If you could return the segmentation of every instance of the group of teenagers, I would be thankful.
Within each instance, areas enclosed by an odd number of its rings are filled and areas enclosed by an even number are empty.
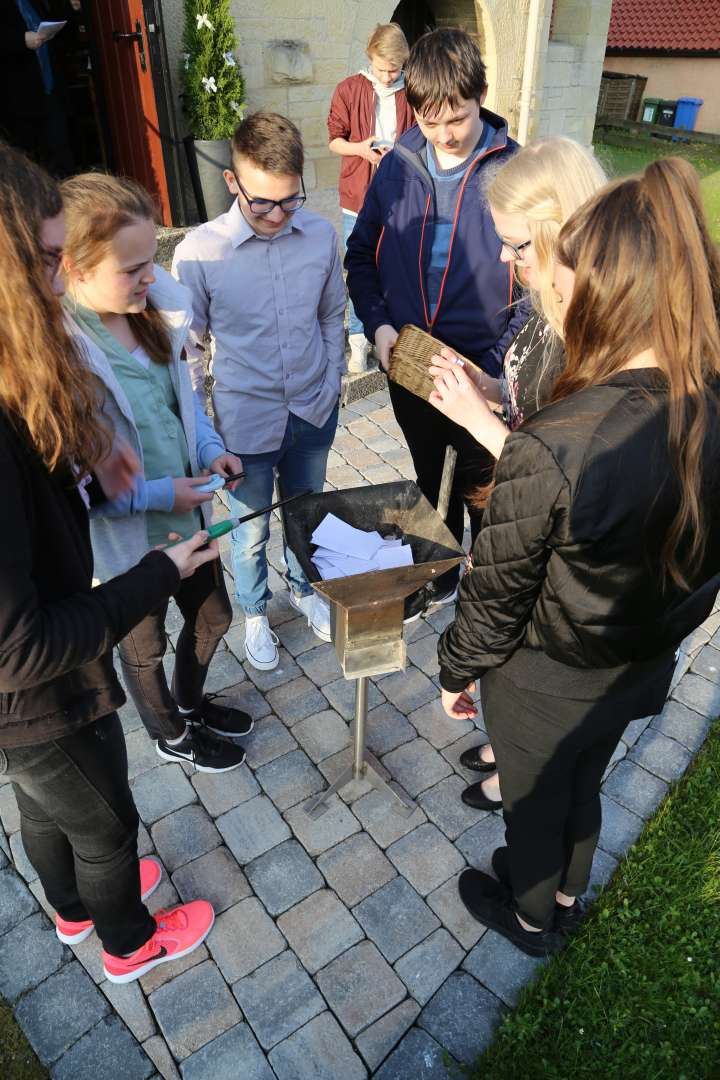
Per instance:
[[[720,435],[717,421],[720,356],[720,258],[707,230],[695,171],[679,158],[656,161],[639,176],[608,183],[592,152],[564,137],[516,146],[503,119],[485,109],[486,75],[478,44],[460,29],[433,30],[398,56],[398,27],[378,27],[368,46],[369,68],[338,86],[329,117],[330,148],[343,155],[341,190],[351,314],[385,369],[401,326],[413,323],[446,344],[431,364],[435,390],[427,403],[391,381],[389,393],[424,495],[436,503],[447,444],[459,454],[446,523],[460,544],[469,513],[472,558],[424,591],[410,619],[432,605],[455,602],[455,618],[438,641],[442,703],[447,715],[462,722],[477,715],[476,686],[489,741],[463,752],[462,765],[485,776],[462,793],[467,804],[504,813],[507,844],[492,855],[493,876],[467,868],[458,881],[468,911],[532,956],[555,953],[581,917],[599,830],[601,779],[628,722],[663,709],[681,640],[711,613],[720,584]],[[55,911],[57,936],[72,945],[98,931],[106,978],[123,984],[198,947],[213,927],[213,908],[202,898],[151,915],[144,902],[160,883],[161,864],[137,854],[138,815],[131,794],[120,708],[126,700],[112,658],[117,647],[124,683],[161,758],[220,773],[242,766],[253,719],[205,690],[207,668],[233,617],[216,541],[207,542],[212,492],[202,491],[210,472],[225,481],[233,517],[263,509],[273,498],[321,488],[336,427],[345,354],[345,289],[336,234],[329,222],[304,208],[303,145],[295,125],[277,114],[259,111],[244,118],[232,139],[231,210],[190,232],[175,251],[172,275],[157,267],[153,199],[134,182],[95,172],[58,183],[20,152],[0,143],[0,459],[6,486],[0,508],[0,777],[15,787],[25,850]],[[269,623],[268,514],[261,514],[231,535],[235,599],[244,613],[246,662],[265,671],[278,665],[278,641]],[[321,640],[330,640],[331,616],[285,544],[288,598]],[[172,596],[182,616],[170,686],[165,676],[166,614]],[[207,348],[211,354],[213,421],[205,410]],[[366,188],[346,186],[357,169]]]

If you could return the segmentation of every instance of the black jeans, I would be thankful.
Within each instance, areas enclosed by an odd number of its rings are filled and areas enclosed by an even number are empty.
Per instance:
[[[556,889],[576,897],[586,892],[601,825],[600,788],[604,772],[627,724],[638,716],[649,715],[635,700],[615,697],[581,702],[518,687],[497,668],[481,676],[481,696],[486,728],[495,754],[500,781],[512,886],[517,911],[532,927],[548,928],[552,921]]]
[[[483,511],[470,505],[468,498],[478,488],[490,483],[494,475],[495,458],[467,432],[433,407],[394,382],[389,381],[391,400],[396,419],[404,434],[411,454],[419,488],[433,506],[437,506],[446,447],[451,444],[458,452],[446,523],[460,545],[463,539],[465,506],[469,513],[472,543],[474,543],[482,523]],[[437,581],[440,587],[457,583],[460,571],[459,566],[445,574]]]
[[[182,581],[175,598],[184,620],[177,644],[171,692],[162,666],[167,644],[165,623],[168,606],[166,602],[140,622],[118,645],[124,679],[143,723],[151,738],[175,739],[182,735],[185,725],[177,706],[188,709],[199,707],[203,698],[203,687],[209,666],[219,643],[232,622],[232,608],[224,581],[220,559],[202,565],[192,576]]]
[[[142,946],[155,932],[155,923],[141,900],[137,841],[138,815],[128,783],[126,750],[121,723],[115,712],[84,727],[71,735],[37,746],[0,749],[0,774],[12,781],[21,817],[21,833],[26,853],[38,873],[47,898],[61,917],[70,921],[93,920],[104,948],[113,955],[128,953]]]

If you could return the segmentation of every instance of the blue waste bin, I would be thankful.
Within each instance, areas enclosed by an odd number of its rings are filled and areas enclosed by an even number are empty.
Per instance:
[[[677,107],[675,117],[675,126],[683,128],[691,131],[695,129],[695,125],[700,107],[704,104],[704,99],[700,99],[691,97],[682,97],[677,100]]]

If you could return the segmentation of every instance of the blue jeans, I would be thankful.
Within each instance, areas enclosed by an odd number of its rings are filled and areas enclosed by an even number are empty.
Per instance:
[[[276,474],[281,499],[307,489],[319,492],[323,490],[328,454],[336,432],[339,406],[335,406],[324,426],[319,428],[290,413],[281,446],[270,452],[259,454],[241,454],[245,478],[235,492],[228,492],[231,515],[238,518],[273,502],[273,483]],[[235,529],[231,535],[231,549],[236,599],[247,615],[263,615],[272,594],[268,586],[268,574],[265,550],[269,536],[269,514],[265,514]],[[296,596],[309,595],[313,591],[293,553],[284,541],[284,552],[287,569],[286,579]]]
[[[349,335],[364,334],[363,326],[355,313],[352,302],[348,296],[348,323]],[[352,232],[357,219],[356,216],[343,210],[342,213],[344,252],[346,252],[348,240]]]

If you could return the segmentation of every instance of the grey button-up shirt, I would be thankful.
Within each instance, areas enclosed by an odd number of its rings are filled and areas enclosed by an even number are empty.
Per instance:
[[[277,449],[281,444],[290,412],[318,427],[325,423],[337,402],[345,366],[344,329],[345,293],[336,233],[329,221],[303,208],[291,216],[285,228],[270,240],[257,235],[246,220],[236,200],[227,213],[195,229],[176,247],[172,272],[192,293],[194,333],[201,339],[208,329],[213,339],[213,402],[217,428],[228,449],[240,453],[262,453]]]

